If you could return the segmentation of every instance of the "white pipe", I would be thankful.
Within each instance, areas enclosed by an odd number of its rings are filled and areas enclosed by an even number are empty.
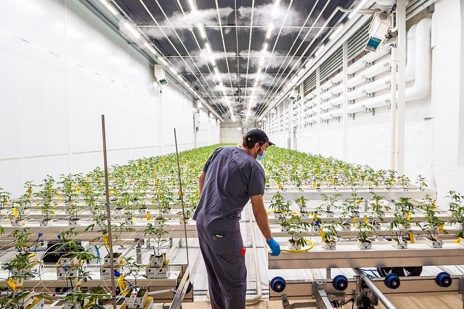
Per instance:
[[[341,82],[340,84],[336,86],[331,89],[330,88],[330,92],[334,95],[336,95],[342,93],[343,89],[343,85]]]
[[[332,91],[328,91],[323,93],[320,96],[320,97],[322,100],[326,100],[334,96],[333,95],[331,92]]]
[[[343,109],[341,108],[336,110],[335,110],[330,113],[330,116],[333,117],[338,117],[342,116],[343,112]]]
[[[329,113],[323,113],[325,114],[320,114],[320,118],[323,120],[326,120],[332,118],[331,114]]]
[[[371,63],[376,60],[384,56],[389,52],[389,48],[386,48],[374,53],[372,52],[371,52],[367,54],[357,61],[350,66],[348,68],[348,74],[353,74],[363,68],[368,64],[366,63]]]
[[[390,156],[390,170],[396,170],[396,119],[397,103],[396,99],[397,93],[396,94],[397,80],[397,67],[398,63],[397,54],[397,50],[394,46],[391,53],[392,65],[392,70],[391,74],[392,78],[391,97],[392,98],[391,105],[391,110],[390,115],[391,113],[390,142],[390,147],[391,151]],[[408,51],[410,50],[412,45],[410,40],[408,43]],[[411,62],[408,58],[408,67]]]
[[[348,113],[352,114],[353,113],[359,112],[364,110],[364,108],[360,105],[362,104],[358,103],[356,104],[355,104],[348,106]]]
[[[357,74],[356,76],[348,80],[348,87],[354,87],[364,82],[367,78],[371,78],[384,72],[388,71],[391,65],[391,61],[389,56],[389,58],[377,63],[374,65],[366,69],[362,72]]]
[[[415,82],[413,87],[406,89],[406,101],[410,101],[424,98],[430,93],[431,87],[431,18],[427,18],[420,21],[417,26],[416,33],[416,46],[415,53],[416,67]]]
[[[322,104],[319,106],[321,110],[326,110],[331,107],[332,107],[332,105],[330,101],[326,102]]]
[[[363,109],[380,107],[390,105],[391,103],[391,93],[388,93],[377,97],[371,98],[362,102],[360,102],[360,104]]]
[[[407,61],[405,77],[406,75],[406,81],[410,81],[414,80],[415,76],[415,69],[416,63],[415,54],[416,46],[415,42],[416,32],[417,25],[416,24],[412,26],[408,32],[407,39],[408,37],[407,46]]]

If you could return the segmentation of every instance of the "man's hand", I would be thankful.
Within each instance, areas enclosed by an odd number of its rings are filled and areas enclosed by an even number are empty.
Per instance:
[[[270,251],[271,256],[278,256],[280,253],[280,245],[276,242],[274,238],[269,239],[271,240],[266,240],[266,242],[270,248],[271,249],[271,253]]]

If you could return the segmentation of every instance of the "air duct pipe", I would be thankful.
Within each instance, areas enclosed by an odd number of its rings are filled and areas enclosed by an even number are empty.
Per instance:
[[[430,77],[431,69],[431,20],[427,18],[420,21],[418,25],[410,28],[408,35],[408,45],[406,73],[406,81],[410,81],[416,77],[414,85],[406,89],[406,102],[423,98],[430,93],[431,83]],[[349,113],[361,111],[365,108],[375,108],[389,105],[391,102],[391,92],[380,96],[368,99],[349,107]],[[357,107],[358,105],[362,108]]]

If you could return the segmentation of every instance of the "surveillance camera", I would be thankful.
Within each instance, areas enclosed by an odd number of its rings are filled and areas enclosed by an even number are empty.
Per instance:
[[[289,94],[289,98],[290,100],[294,100],[297,96],[297,92],[293,89],[294,90],[291,90]]]
[[[369,28],[369,38],[365,48],[366,51],[377,51],[382,44],[385,40],[387,35],[389,34],[390,26],[389,16],[389,12],[385,11],[380,12],[376,12],[373,16],[372,21]]]

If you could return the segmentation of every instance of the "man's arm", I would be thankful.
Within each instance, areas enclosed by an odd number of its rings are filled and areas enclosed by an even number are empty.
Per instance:
[[[263,195],[254,195],[256,196],[251,196],[251,200],[253,212],[258,226],[261,232],[265,238],[266,240],[270,240],[272,238],[272,234],[269,226],[268,219],[268,215],[264,205]]]
[[[206,175],[207,174],[203,171],[202,171],[199,177],[199,189],[200,195],[201,195],[203,187],[204,182]]]

